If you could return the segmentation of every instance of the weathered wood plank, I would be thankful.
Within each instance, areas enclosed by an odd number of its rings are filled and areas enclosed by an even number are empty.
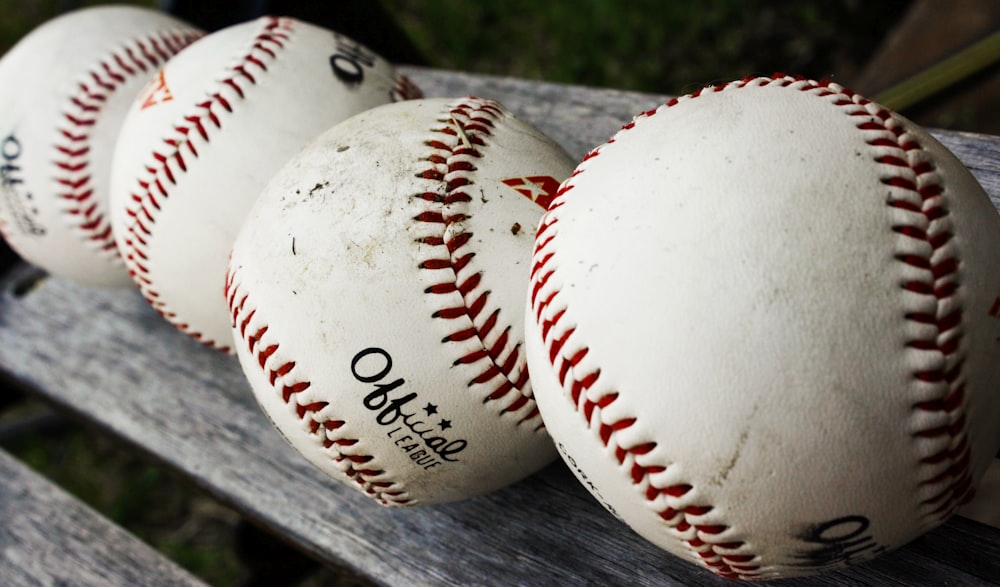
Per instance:
[[[589,150],[605,141],[633,116],[667,101],[670,96],[648,94],[491,76],[472,75],[438,70],[407,66],[399,68],[420,86],[428,97],[460,97],[469,95],[498,100],[521,118],[530,121],[564,147],[574,159],[580,160]]]
[[[0,583],[9,587],[49,585],[63,585],[105,587],[111,585],[143,585],[150,584],[193,587],[205,584],[150,547],[5,453],[0,450]]]
[[[84,288],[58,279],[40,279],[39,273],[22,266],[0,282],[0,370],[15,382],[142,448],[224,501],[326,563],[349,566],[378,583],[389,585],[512,585],[535,584],[732,585],[656,549],[609,516],[559,463],[521,483],[487,496],[453,504],[405,510],[384,510],[353,490],[323,476],[285,443],[256,406],[236,360],[202,348],[159,318],[134,291]],[[607,138],[634,115],[665,100],[658,96],[405,68],[431,96],[477,95],[496,99],[558,140],[577,158]],[[958,519],[905,548],[848,571],[806,581],[785,581],[781,585],[864,584],[893,585],[921,584],[946,576],[949,584],[968,585],[1000,580],[1000,530]],[[1000,172],[991,158],[1000,150],[1000,139],[939,132],[941,139],[963,157],[995,198],[1000,191]]]

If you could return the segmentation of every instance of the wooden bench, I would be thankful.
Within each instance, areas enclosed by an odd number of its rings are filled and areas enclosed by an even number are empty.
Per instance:
[[[0,450],[0,576],[0,582],[7,587],[42,585],[104,586],[111,585],[144,585],[154,578],[156,584],[195,587],[206,585],[127,532],[28,468],[8,454]]]
[[[326,565],[349,568],[381,585],[732,585],[650,545],[603,510],[559,462],[523,482],[483,497],[446,505],[408,509],[384,509],[312,467],[282,440],[256,405],[236,359],[207,350],[160,319],[134,290],[87,289],[21,264],[10,269],[0,282],[0,373],[30,393],[99,426],[164,463],[255,523]],[[406,67],[404,71],[431,96],[477,96],[494,98],[553,137],[578,158],[611,136],[630,117],[664,101],[666,97]],[[977,585],[1000,581],[1000,530],[959,516],[905,547],[866,564],[819,578],[784,581],[781,585],[915,585],[922,584]],[[947,132],[934,133],[972,169],[996,203],[1000,194],[1000,138]]]

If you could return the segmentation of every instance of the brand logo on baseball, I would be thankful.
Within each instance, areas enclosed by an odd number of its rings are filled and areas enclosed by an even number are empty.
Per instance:
[[[41,236],[46,233],[45,228],[34,221],[33,216],[37,216],[38,210],[31,204],[32,194],[24,190],[22,171],[18,161],[22,153],[22,145],[15,135],[11,134],[4,138],[0,146],[0,156],[2,160],[0,167],[0,185],[3,189],[2,194],[6,205],[9,209],[17,225],[23,233]]]
[[[160,69],[158,73],[148,84],[143,96],[141,108],[143,110],[156,105],[173,100],[172,92],[166,82],[164,70]]]
[[[391,379],[392,359],[388,352],[381,348],[369,347],[357,353],[351,361],[351,371],[356,380],[362,383],[374,384],[374,388],[363,398],[363,406],[375,414],[375,422],[387,430],[387,437],[418,466],[428,470],[448,462],[458,462],[460,453],[468,446],[465,439],[448,437],[444,432],[452,428],[452,422],[440,414],[436,404],[421,401],[417,392],[404,392],[404,378]]]
[[[361,84],[364,80],[365,68],[373,68],[375,61],[375,54],[362,45],[349,38],[335,33],[336,52],[330,56],[329,61],[335,76],[344,83],[350,85]]]
[[[502,183],[516,190],[517,192],[539,205],[542,209],[547,210],[559,189],[560,185],[559,181],[550,176],[529,176],[522,178],[511,178],[502,180]]]
[[[887,550],[885,546],[878,544],[868,531],[870,524],[869,518],[859,515],[848,515],[808,527],[799,537],[811,546],[794,555],[797,560],[796,566],[818,570],[833,568],[867,560]]]
[[[610,503],[601,495],[596,486],[577,463],[575,459],[571,456],[562,443],[556,443],[557,449],[562,456],[567,465],[573,470],[577,478],[602,505],[607,510],[618,519],[622,519],[620,515]]]

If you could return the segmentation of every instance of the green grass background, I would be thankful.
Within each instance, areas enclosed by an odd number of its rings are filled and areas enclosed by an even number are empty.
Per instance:
[[[508,0],[504,2],[481,2],[466,0],[382,0],[381,4],[393,15],[432,66],[561,82],[673,94],[685,93],[707,83],[781,71],[814,77],[834,77],[849,83],[849,77],[864,65],[892,23],[900,18],[912,0],[881,0],[873,3],[856,0],[815,0],[800,2],[765,0],[548,0]],[[0,53],[4,52],[26,32],[46,19],[75,7],[106,3],[93,0],[0,0]],[[156,0],[121,2],[157,7]]]
[[[805,2],[779,2],[763,0],[631,1],[595,0],[561,1],[517,0],[495,2],[386,0],[382,3],[391,9],[433,65],[445,68],[670,94],[684,94],[707,83],[741,78],[749,74],[769,74],[779,71],[815,77],[847,78],[868,60],[892,22],[899,19],[911,2],[907,0],[864,2],[849,0],[816,0]]]

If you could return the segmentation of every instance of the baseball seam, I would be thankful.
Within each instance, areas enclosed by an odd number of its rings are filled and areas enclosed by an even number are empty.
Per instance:
[[[245,344],[251,358],[257,363],[270,386],[286,405],[292,407],[309,434],[332,460],[336,469],[364,493],[384,505],[407,506],[413,502],[399,484],[385,479],[385,472],[372,465],[373,455],[351,450],[361,441],[342,433],[347,421],[333,417],[331,403],[310,398],[311,381],[300,372],[304,369],[288,356],[275,336],[239,278],[238,271],[231,264],[226,275],[225,294],[235,332]]]
[[[480,372],[467,385],[492,385],[493,389],[484,399],[484,403],[501,402],[501,413],[521,416],[518,425],[529,423],[542,430],[541,419],[534,400],[525,393],[528,382],[528,372],[519,341],[512,341],[510,335],[512,325],[501,322],[501,307],[496,307],[491,313],[486,310],[491,291],[479,289],[484,272],[471,270],[470,263],[475,255],[470,243],[475,235],[463,224],[472,217],[468,205],[473,199],[469,192],[476,179],[476,165],[496,124],[506,113],[497,102],[470,97],[454,103],[446,118],[439,120],[442,126],[431,130],[433,137],[424,143],[431,150],[425,160],[429,165],[417,177],[443,183],[444,191],[424,191],[413,198],[433,205],[413,217],[416,222],[428,224],[434,228],[434,235],[418,239],[427,255],[418,265],[420,270],[427,273],[433,284],[425,289],[424,293],[435,297],[433,319],[451,321],[454,330],[442,339],[442,343],[460,343],[474,338],[480,343],[479,348],[456,359],[453,364],[478,365]]]
[[[896,260],[906,265],[915,274],[900,286],[919,297],[933,300],[932,311],[915,307],[906,312],[905,319],[927,329],[926,335],[906,341],[907,350],[917,355],[935,354],[936,367],[917,366],[912,371],[915,399],[913,437],[937,445],[919,460],[924,474],[919,486],[927,496],[922,502],[925,518],[932,524],[939,523],[972,498],[971,451],[968,439],[962,345],[963,315],[959,270],[960,264],[944,186],[934,165],[915,137],[910,136],[889,111],[866,100],[851,97],[872,111],[872,118],[858,127],[872,136],[867,144],[889,151],[875,159],[888,169],[881,181],[891,189],[887,204],[903,217],[890,228],[905,241],[912,241],[930,252],[922,255],[905,249],[896,254]]]
[[[926,302],[905,313],[904,320],[926,326],[927,335],[906,342],[906,352],[940,354],[937,368],[915,367],[912,372],[914,403],[914,441],[932,441],[937,447],[919,459],[920,470],[926,473],[920,483],[928,516],[942,520],[971,495],[970,452],[967,438],[961,346],[962,312],[959,300],[958,261],[940,177],[923,148],[887,110],[833,83],[818,83],[777,74],[771,78],[749,78],[718,87],[708,87],[637,116],[605,144],[591,151],[559,192],[538,228],[531,272],[530,304],[551,364],[575,408],[605,446],[613,448],[618,461],[658,515],[707,567],[723,577],[749,579],[761,576],[760,556],[748,551],[745,542],[726,538],[729,526],[706,517],[715,507],[698,501],[692,484],[674,481],[660,487],[655,480],[670,468],[670,464],[652,463],[643,457],[655,451],[655,441],[624,448],[616,441],[619,432],[635,425],[638,418],[626,418],[605,424],[601,413],[619,398],[618,391],[610,390],[595,398],[601,373],[599,366],[578,374],[590,349],[575,336],[576,329],[567,318],[568,304],[561,296],[555,250],[559,224],[558,209],[563,206],[577,176],[586,172],[585,162],[600,155],[600,151],[630,129],[664,109],[706,93],[736,90],[749,86],[781,85],[826,99],[849,115],[859,117],[857,128],[862,131],[885,175],[879,180],[891,190],[888,205],[907,218],[890,228],[904,239],[916,242],[916,252],[904,242],[895,258],[917,276],[900,284],[901,288],[923,300],[929,299],[933,307],[928,309]]]
[[[150,252],[148,248],[159,211],[169,197],[171,187],[177,183],[179,175],[187,171],[188,160],[199,157],[197,143],[208,144],[213,133],[222,130],[222,116],[232,113],[240,101],[244,100],[250,87],[257,84],[256,77],[267,72],[269,64],[277,59],[294,29],[292,19],[262,16],[263,27],[253,40],[249,49],[216,85],[215,91],[208,92],[204,100],[196,104],[197,110],[186,115],[173,125],[174,134],[164,137],[159,148],[153,150],[150,161],[145,165],[144,174],[136,179],[127,213],[130,223],[123,236],[120,249],[128,269],[144,297],[157,312],[180,330],[208,347],[230,353],[230,347],[218,341],[212,340],[179,319],[157,293],[155,281],[149,271]]]
[[[393,102],[415,99],[419,99],[424,97],[423,91],[407,76],[397,72],[396,71],[393,89]]]
[[[197,31],[176,30],[160,32],[155,35],[130,41],[96,61],[68,98],[56,133],[53,179],[60,191],[57,195],[66,205],[63,211],[68,217],[71,227],[75,229],[104,256],[117,263],[121,263],[110,225],[101,201],[95,193],[92,178],[93,170],[90,159],[91,151],[91,135],[110,96],[131,78],[140,75],[146,75],[203,34]]]

